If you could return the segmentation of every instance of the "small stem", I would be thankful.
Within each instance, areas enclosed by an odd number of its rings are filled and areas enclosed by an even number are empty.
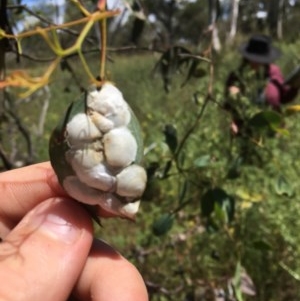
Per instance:
[[[101,37],[100,54],[100,79],[101,81],[104,80],[105,76],[106,59],[107,39],[107,23],[106,18],[103,18],[100,22],[99,24]],[[99,9],[102,12],[104,12],[106,8],[106,0],[102,1],[101,2]]]
[[[83,6],[80,2],[76,0],[72,0],[72,1],[82,13],[86,16],[90,15],[89,11],[84,8],[86,7],[83,7]]]
[[[78,52],[78,54],[83,66],[86,73],[89,77],[92,82],[96,81],[95,80],[95,79],[91,71],[90,72],[90,68],[89,68],[84,56],[81,51],[80,49]]]
[[[177,149],[175,154],[175,158],[177,166],[177,167],[180,171],[181,169],[178,164],[178,158],[180,153],[186,142],[190,136],[194,131],[203,115],[206,107],[210,99],[209,95],[207,95],[203,104],[200,111],[196,117],[196,119],[189,129],[186,132]]]
[[[107,35],[106,28],[107,26],[106,19],[103,19],[101,22],[100,26],[101,30],[101,41],[100,60],[101,63],[100,68],[100,76],[101,80],[103,80],[105,76],[106,55],[106,49],[107,43],[106,45],[107,39]]]
[[[190,204],[190,203],[194,201],[194,200],[195,199],[191,198],[182,203],[176,208],[172,211],[173,216],[174,215],[176,214],[186,206]]]
[[[32,30],[22,33],[16,35],[8,34],[3,31],[0,34],[0,38],[19,39],[28,37],[32,36],[41,31],[47,32],[58,29],[62,29],[70,27],[84,23],[86,23],[90,20],[94,21],[95,22],[99,20],[104,19],[115,16],[115,15],[120,14],[118,10],[113,11],[109,11],[101,13],[100,12],[96,12],[92,14],[89,16],[82,18],[81,19],[69,22],[59,25],[54,25],[44,28],[40,28],[39,32],[37,29]]]

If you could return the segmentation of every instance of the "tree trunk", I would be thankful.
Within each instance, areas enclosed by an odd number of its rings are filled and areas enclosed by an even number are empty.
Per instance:
[[[270,34],[274,37],[281,39],[283,34],[282,29],[282,22],[285,0],[270,0],[269,2],[268,15],[268,23]]]
[[[232,43],[236,35],[237,31],[237,24],[239,12],[239,4],[240,0],[232,0],[231,18],[231,22],[229,36],[229,43]]]
[[[283,37],[283,18],[285,3],[287,1],[283,0],[279,0],[279,13],[277,25],[277,35],[278,39],[282,39]]]
[[[211,32],[212,42],[212,46],[215,51],[219,52],[221,49],[221,45],[218,32],[217,24],[217,20],[218,18],[220,5],[219,0],[208,0],[209,12],[209,29]]]

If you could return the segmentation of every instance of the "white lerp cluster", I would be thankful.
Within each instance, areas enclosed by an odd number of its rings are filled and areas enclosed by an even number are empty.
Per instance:
[[[86,103],[87,107],[85,112],[78,113],[67,123],[65,136],[70,149],[66,152],[66,160],[71,166],[74,172],[74,176],[69,176],[64,179],[63,185],[67,192],[78,201],[92,205],[99,205],[107,211],[124,217],[133,218],[138,210],[139,204],[139,199],[144,191],[146,184],[147,177],[144,168],[135,163],[138,150],[138,145],[136,139],[128,128],[131,118],[131,111],[122,94],[115,86],[110,83],[105,83],[100,90],[93,88],[88,92]]]

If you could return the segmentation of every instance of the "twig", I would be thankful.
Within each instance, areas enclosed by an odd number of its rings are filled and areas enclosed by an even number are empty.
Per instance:
[[[101,46],[100,57],[100,73],[99,71],[100,80],[104,80],[105,78],[106,57],[107,45],[107,22],[105,18],[99,21],[99,26],[101,35],[101,39],[100,41],[101,43],[100,48]],[[106,10],[106,0],[100,0],[98,3],[98,9],[103,12]]]
[[[294,271],[281,261],[280,263],[279,261],[279,265],[287,272],[288,272],[288,274],[292,276],[295,280],[300,281],[300,275]]]
[[[205,101],[201,108],[201,109],[194,122],[191,126],[186,132],[177,149],[175,154],[175,158],[177,158],[183,147],[190,136],[198,125],[199,121],[202,117],[205,109],[207,105],[210,100],[210,95],[207,95],[205,99]],[[177,159],[176,160],[177,163]]]
[[[6,111],[12,118],[14,121],[17,127],[22,134],[26,142],[27,148],[28,157],[27,160],[28,162],[32,162],[33,161],[34,153],[31,138],[29,131],[24,127],[19,117],[18,116],[14,111],[9,108],[7,108]],[[8,93],[4,93],[6,94],[6,98],[8,98]],[[7,101],[11,102],[10,100]]]
[[[47,85],[43,87],[44,93],[46,94],[44,98],[43,99],[43,103],[42,108],[40,114],[37,130],[37,136],[41,137],[43,135],[45,122],[49,105],[51,96],[50,90],[48,85]]]
[[[183,58],[191,58],[207,62],[207,63],[211,63],[211,60],[205,57],[198,55],[191,54],[181,53],[183,54],[179,54],[177,55]]]
[[[47,23],[45,24],[53,26],[57,25],[41,15],[37,13],[36,13],[25,5],[8,5],[7,8],[12,10],[15,9],[19,10],[21,9],[26,11],[31,15],[38,19],[42,22]],[[73,30],[69,28],[63,28],[61,30],[74,36],[79,36],[80,33],[77,31]],[[94,43],[94,41],[92,38],[88,37],[87,37],[86,41],[91,42],[89,43]]]

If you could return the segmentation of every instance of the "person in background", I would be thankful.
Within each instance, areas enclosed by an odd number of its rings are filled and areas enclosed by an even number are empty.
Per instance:
[[[273,62],[280,57],[281,53],[278,48],[274,47],[272,44],[271,38],[265,35],[257,34],[251,37],[247,42],[242,44],[239,49],[242,56],[242,61],[238,69],[230,73],[225,82],[225,98],[224,109],[230,112],[233,118],[232,129],[235,133],[242,125],[246,110],[254,105],[270,107],[276,111],[280,112],[282,104],[288,103],[294,100],[297,94],[298,89],[289,86],[284,83],[284,78],[279,66]],[[243,97],[244,103],[239,100]]]

